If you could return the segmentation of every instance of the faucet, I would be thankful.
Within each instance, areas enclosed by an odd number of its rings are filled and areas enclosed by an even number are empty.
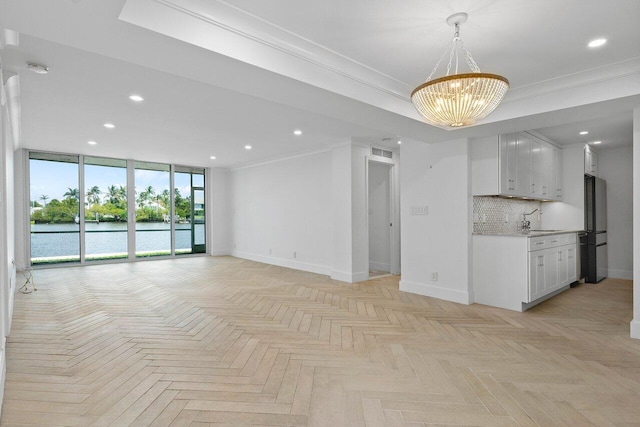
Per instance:
[[[537,207],[536,209],[529,213],[523,213],[523,219],[521,225],[523,233],[524,232],[529,232],[531,227],[531,222],[527,218],[527,216],[529,216],[533,214],[538,211]]]

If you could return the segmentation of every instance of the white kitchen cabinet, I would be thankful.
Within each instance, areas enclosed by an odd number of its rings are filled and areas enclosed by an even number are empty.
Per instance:
[[[518,146],[518,133],[512,133],[499,136],[498,145],[499,143],[499,151],[498,155],[501,160],[500,163],[500,190],[503,194],[514,195],[518,192]]]
[[[473,195],[499,195],[530,198],[544,200],[562,200],[562,192],[557,184],[562,182],[562,162],[557,156],[562,150],[536,136],[526,132],[520,132],[476,139],[470,141],[470,149],[472,161],[472,189]]]
[[[528,300],[525,302],[533,301],[541,297],[544,293],[546,286],[546,281],[547,277],[545,267],[545,259],[546,255],[543,250],[529,253],[529,275],[528,296]]]
[[[553,146],[552,151],[552,167],[554,172],[553,174],[552,191],[551,198],[554,200],[563,200],[563,157],[564,153],[562,149]]]
[[[473,288],[475,302],[518,311],[523,311],[555,294],[577,280],[576,233],[564,233],[530,237],[523,235],[473,235]]]
[[[531,185],[532,181],[531,170],[531,165],[532,157],[531,159],[533,140],[530,134],[520,132],[516,134],[517,136],[518,146],[517,167],[518,171],[517,176],[517,185],[514,195],[520,196],[531,197]]]
[[[585,162],[584,169],[586,174],[594,176],[597,176],[597,153],[590,148],[589,146],[585,146],[585,152],[584,158]]]

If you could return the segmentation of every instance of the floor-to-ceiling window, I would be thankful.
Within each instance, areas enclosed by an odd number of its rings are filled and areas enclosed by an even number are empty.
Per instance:
[[[203,169],[176,166],[174,176],[174,191],[176,242],[176,254],[202,253],[206,251],[205,228],[205,178]]]
[[[79,157],[71,155],[36,153],[30,153],[29,160],[30,177],[29,190],[29,196],[31,260],[32,264],[41,264],[80,261],[81,251],[80,247],[79,206],[80,197],[79,188]]]
[[[141,257],[159,256],[171,254],[171,217],[170,194],[170,165],[144,162],[135,162],[136,215],[136,246],[136,256]]]
[[[84,214],[85,232],[85,259],[88,261],[110,259],[127,258],[128,254],[127,199],[127,169],[125,160],[91,157],[84,157],[84,168],[85,210]]]
[[[29,170],[31,237],[30,251],[32,264],[48,264],[64,262],[96,262],[110,260],[202,253],[206,252],[206,242],[204,169],[146,162],[88,156],[29,152]]]

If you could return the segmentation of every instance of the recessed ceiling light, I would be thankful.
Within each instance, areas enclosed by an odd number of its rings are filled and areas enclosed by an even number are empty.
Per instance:
[[[294,135],[299,136],[302,134],[302,131],[298,129],[297,129],[293,131]]]
[[[27,65],[29,70],[35,73],[40,74],[47,74],[49,71],[49,67],[46,66],[42,64],[34,63],[28,63]]]
[[[104,126],[106,128],[111,129],[115,128],[115,125],[111,123],[104,123],[103,127]]]
[[[403,141],[399,140],[397,142],[399,145],[403,143],[401,142]]]
[[[210,156],[211,161],[212,160],[215,160],[216,158],[216,156]]]
[[[581,135],[586,135],[590,132],[586,131],[582,131],[578,133]]]
[[[89,145],[97,145],[97,142],[92,140],[91,140],[87,142]]]
[[[603,38],[599,38],[601,39],[595,39],[591,41],[588,43],[588,47],[593,48],[603,46],[605,43],[606,45],[607,40]]]
[[[136,94],[133,94],[129,96],[129,99],[135,102],[141,102],[145,99],[141,96]]]
[[[251,150],[252,148],[252,146],[250,145],[246,145],[243,147],[247,150]]]
[[[602,143],[602,141],[593,141],[592,144],[597,145]]]

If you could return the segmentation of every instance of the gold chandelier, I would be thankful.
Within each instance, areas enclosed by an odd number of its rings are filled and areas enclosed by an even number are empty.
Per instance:
[[[426,82],[414,89],[411,95],[412,102],[418,111],[429,124],[441,127],[458,127],[470,125],[490,114],[502,100],[509,87],[509,83],[506,78],[496,74],[482,73],[469,51],[465,48],[459,33],[460,25],[466,22],[468,15],[464,13],[457,13],[447,18],[446,22],[455,27],[454,36],[428,78]],[[449,59],[446,76],[434,79],[432,78],[447,53],[449,53]],[[464,54],[465,59],[472,72],[458,74],[458,55],[461,50]],[[455,68],[454,73],[450,74],[455,57]]]

